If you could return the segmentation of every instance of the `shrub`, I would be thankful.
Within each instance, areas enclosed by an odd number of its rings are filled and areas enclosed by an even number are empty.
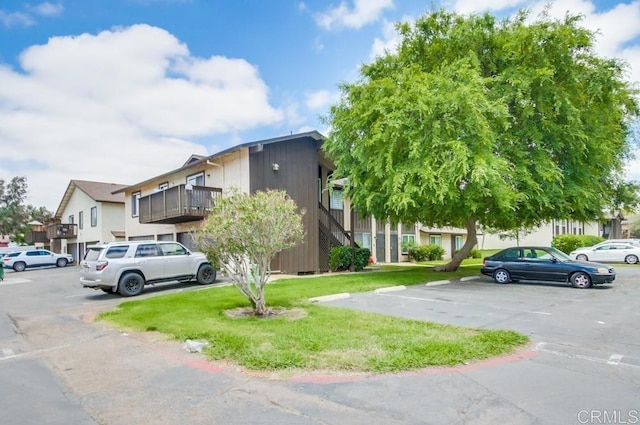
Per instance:
[[[466,258],[472,258],[477,259],[482,258],[482,252],[475,248],[473,248],[470,252]],[[453,252],[455,254],[461,250],[457,250]]]
[[[351,247],[347,246],[331,247],[330,256],[330,262],[329,266],[332,271],[342,271],[350,269],[352,257]],[[355,271],[359,271],[368,265],[371,254],[370,250],[366,248],[355,248]]]
[[[553,238],[552,246],[567,254],[576,249],[582,247],[587,246],[591,246],[605,240],[604,238],[596,236],[590,235],[582,235],[562,234],[564,235],[559,235]]]
[[[443,248],[438,245],[431,244],[429,245],[421,245],[415,246],[409,249],[409,257],[417,262],[428,261],[441,260],[445,252]]]

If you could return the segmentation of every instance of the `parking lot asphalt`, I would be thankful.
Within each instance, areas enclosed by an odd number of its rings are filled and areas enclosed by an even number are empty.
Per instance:
[[[485,278],[436,286],[414,286],[398,291],[361,293],[327,302],[322,305],[479,328],[513,329],[530,336],[532,343],[513,355],[451,368],[432,368],[395,375],[327,374],[275,375],[248,373],[228,364],[207,362],[202,355],[185,353],[179,343],[152,333],[130,334],[91,320],[95,314],[118,305],[124,299],[80,288],[74,268],[41,270],[11,274],[0,285],[0,423],[95,424],[437,424],[535,424],[640,423],[640,308],[640,267],[618,267],[619,277],[613,285],[581,290],[562,285],[526,283],[499,285]],[[145,292],[145,297],[183,290],[198,290],[202,287],[168,284]]]

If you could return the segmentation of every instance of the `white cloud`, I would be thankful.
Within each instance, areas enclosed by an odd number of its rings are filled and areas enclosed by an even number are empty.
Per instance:
[[[400,42],[400,35],[395,28],[396,23],[385,20],[382,27],[382,38],[375,38],[369,55],[371,60],[375,59],[377,57],[383,56],[387,53],[392,53],[396,51]],[[407,17],[404,21],[413,19]]]
[[[60,187],[65,188],[71,178],[131,184],[178,167],[193,153],[205,154],[205,147],[187,140],[194,137],[237,132],[263,125],[277,124],[283,120],[285,112],[271,106],[268,101],[268,87],[261,79],[255,67],[244,60],[221,57],[199,58],[190,55],[187,47],[167,31],[146,24],[74,37],[52,37],[46,45],[33,46],[25,50],[20,57],[21,72],[0,66],[0,139],[5,147],[0,152],[3,176],[27,175],[31,203],[55,210],[61,198]]]
[[[338,93],[332,93],[327,90],[318,90],[318,91],[307,93],[305,101],[307,108],[314,110],[324,109],[328,107],[331,103],[335,102],[338,98]]]
[[[58,3],[54,4],[49,2],[44,2],[34,6],[28,6],[28,9],[32,11],[37,14],[44,16],[58,16],[63,12],[64,8],[62,4]]]
[[[353,0],[354,5],[351,7],[344,1],[338,6],[329,9],[325,12],[315,16],[317,24],[326,29],[332,29],[336,27],[344,27],[358,29],[369,23],[373,22],[379,19],[384,9],[393,8],[393,0]]]
[[[453,9],[464,14],[476,12],[491,11],[498,11],[523,5],[528,0],[484,0],[480,1],[476,0],[456,0],[453,5]]]
[[[35,22],[30,15],[18,12],[6,12],[0,9],[0,21],[4,26],[8,28],[16,26],[22,26],[27,27],[35,24]]]

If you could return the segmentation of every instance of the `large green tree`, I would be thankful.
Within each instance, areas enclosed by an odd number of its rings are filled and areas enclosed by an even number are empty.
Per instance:
[[[420,222],[429,226],[451,226],[467,228],[467,242],[443,270],[455,270],[477,242],[477,225],[503,232],[532,227],[554,218],[596,220],[616,202],[634,203],[632,198],[618,199],[624,193],[623,167],[631,152],[629,138],[631,121],[638,116],[637,90],[625,80],[625,65],[618,60],[599,57],[594,51],[594,33],[580,26],[580,17],[571,16],[555,21],[544,15],[530,23],[526,11],[503,21],[488,14],[465,16],[441,10],[397,26],[402,37],[399,48],[362,67],[359,81],[341,84],[341,98],[325,118],[332,129],[323,147],[337,166],[334,178],[348,177],[346,191],[359,211],[396,222]]]

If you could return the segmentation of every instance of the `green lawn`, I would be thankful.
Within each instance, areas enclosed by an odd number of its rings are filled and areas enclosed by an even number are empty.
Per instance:
[[[433,272],[429,267],[408,266],[404,267],[386,267],[382,270],[277,280],[266,287],[267,305],[276,310],[284,308],[292,314],[274,316],[268,319],[243,316],[237,317],[227,314],[248,305],[248,301],[233,287],[213,287],[203,290],[159,296],[143,300],[124,302],[115,310],[99,315],[100,319],[112,321],[120,326],[141,331],[160,331],[178,340],[193,339],[210,341],[205,352],[210,359],[231,361],[250,369],[261,370],[315,370],[369,372],[393,372],[422,368],[428,366],[449,366],[508,353],[527,342],[527,337],[511,331],[471,329],[433,323],[402,319],[308,303],[308,298],[336,293],[370,291],[380,287],[418,284],[432,281],[479,274],[479,266],[464,266],[454,273]]]

